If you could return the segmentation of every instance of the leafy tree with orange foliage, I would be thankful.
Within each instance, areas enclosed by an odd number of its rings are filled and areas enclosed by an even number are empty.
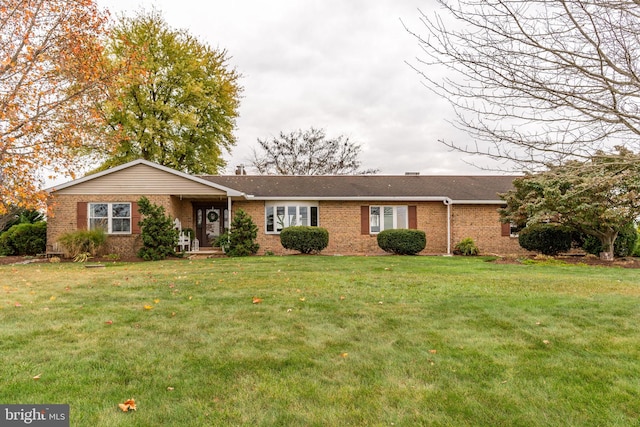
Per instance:
[[[95,110],[96,101],[104,92],[105,69],[101,66],[107,15],[100,11],[93,0],[3,0],[0,4],[0,216],[12,205],[30,208],[43,207],[46,195],[40,188],[45,172],[72,175],[78,168],[78,156],[100,142],[94,140],[92,131],[102,120]]]

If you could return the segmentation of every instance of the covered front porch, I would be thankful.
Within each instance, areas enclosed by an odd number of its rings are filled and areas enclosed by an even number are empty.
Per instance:
[[[178,251],[188,254],[209,255],[216,255],[222,253],[218,239],[229,230],[232,201],[230,197],[211,197],[207,198],[199,197],[172,196],[173,212],[171,216],[175,218],[174,223],[179,232],[179,238]]]

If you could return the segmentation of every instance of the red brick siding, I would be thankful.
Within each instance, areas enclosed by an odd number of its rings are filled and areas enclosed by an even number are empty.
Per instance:
[[[452,205],[452,248],[463,239],[469,237],[473,239],[482,254],[508,254],[527,253],[518,245],[518,239],[508,236],[504,236],[502,230],[502,224],[499,219],[498,206],[494,205]]]
[[[326,228],[329,233],[329,246],[321,253],[326,254],[381,254],[385,253],[377,246],[376,234],[362,234],[362,206],[381,205],[381,202],[359,202],[321,201],[319,205],[319,226]],[[441,254],[447,252],[447,207],[441,202],[396,202],[392,205],[407,205],[416,206],[416,228],[425,231],[427,238],[427,246],[422,254]],[[280,243],[279,234],[265,234],[265,203],[261,201],[252,202],[242,201],[233,203],[232,211],[242,208],[251,216],[259,229],[257,242],[260,246],[259,254],[268,251],[278,254],[285,254],[290,252],[283,249]]]
[[[377,205],[407,205],[416,207],[416,228],[426,233],[427,245],[422,254],[447,254],[447,206],[440,202],[414,202],[410,201],[389,203],[359,201],[355,202],[321,201],[319,205],[319,225],[329,231],[329,245],[322,254],[380,254],[384,253],[377,247],[376,235],[362,234],[362,206]],[[519,246],[516,238],[501,235],[502,228],[496,205],[451,205],[451,250],[462,238],[472,237],[482,253],[514,254],[524,252]],[[55,204],[55,216],[48,219],[48,242],[55,242],[63,233],[77,230],[77,202],[136,202],[141,195],[106,195],[86,196],[57,194],[50,202]],[[232,205],[232,216],[237,209],[242,208],[250,215],[258,227],[257,241],[260,245],[259,255],[269,251],[277,254],[291,253],[283,249],[278,234],[265,234],[265,201],[234,201]],[[164,207],[170,216],[180,218],[183,228],[194,228],[192,201],[170,196],[154,195],[148,197],[151,202]],[[141,244],[139,235],[134,234],[123,236],[109,236],[105,253],[117,253],[124,256],[134,256]]]
[[[86,207],[83,203],[100,202],[128,202],[135,203],[142,196],[138,195],[70,195],[58,194],[50,198],[49,204],[53,206],[55,215],[47,218],[47,243],[51,244],[57,241],[59,237],[66,233],[78,230],[78,217],[86,219],[86,213],[78,215],[78,205]],[[104,254],[118,254],[122,256],[134,256],[141,245],[140,233],[127,235],[109,235],[104,250]],[[153,203],[164,207],[173,218],[173,208],[170,196],[146,196]]]

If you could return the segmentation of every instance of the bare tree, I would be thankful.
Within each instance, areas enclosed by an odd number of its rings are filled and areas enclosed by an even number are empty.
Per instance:
[[[251,163],[260,174],[291,175],[334,175],[357,174],[374,174],[378,172],[376,169],[360,170],[361,163],[358,157],[362,146],[350,141],[348,137],[327,138],[323,129],[312,128],[305,131],[299,130],[288,133],[280,132],[280,136],[269,139],[258,139],[260,154],[254,148]]]
[[[570,159],[588,159],[597,152],[614,153],[616,145],[623,145],[634,151],[640,150],[640,1],[636,0],[527,0],[467,0],[453,1],[437,0],[443,11],[428,16],[420,11],[426,33],[422,35],[408,29],[419,41],[426,55],[412,66],[421,74],[427,87],[450,102],[456,113],[453,123],[474,138],[474,144],[465,145],[457,141],[440,141],[448,146],[466,153],[487,155],[495,159],[508,161],[519,168],[532,169],[565,162]],[[440,77],[444,68],[447,77]]]

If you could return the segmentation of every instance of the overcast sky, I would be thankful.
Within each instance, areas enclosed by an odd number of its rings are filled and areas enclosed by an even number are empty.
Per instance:
[[[480,170],[464,162],[461,153],[451,152],[437,141],[444,138],[464,143],[468,136],[455,130],[446,120],[453,114],[448,103],[436,97],[422,85],[420,76],[406,62],[414,63],[421,52],[417,41],[404,29],[401,20],[413,30],[422,33],[418,9],[430,14],[435,8],[434,0],[270,0],[97,0],[99,5],[110,10],[113,16],[133,14],[142,8],[157,7],[172,27],[184,29],[211,46],[227,50],[233,67],[242,75],[241,84],[244,88],[236,130],[237,144],[230,155],[225,155],[228,165],[226,173],[232,173],[237,164],[248,164],[252,148],[257,147],[257,138],[276,136],[281,132],[314,127],[324,128],[329,136],[345,135],[362,146],[361,160],[364,168],[378,168],[382,174],[403,174],[408,171],[430,174],[481,174]]]

